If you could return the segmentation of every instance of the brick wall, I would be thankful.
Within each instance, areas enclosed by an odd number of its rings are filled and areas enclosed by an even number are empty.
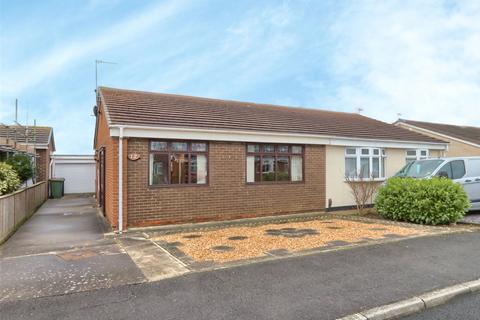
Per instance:
[[[114,229],[117,229],[118,221],[118,138],[114,138],[110,137],[110,132],[105,117],[103,106],[100,105],[97,123],[96,142],[95,146],[97,163],[96,161],[96,198],[99,199],[99,186],[98,182],[99,176],[99,168],[98,153],[101,147],[105,148],[105,201],[103,211],[106,218]],[[126,214],[127,195],[126,190],[126,179],[124,175],[124,229],[127,223]],[[124,143],[124,159],[126,159],[127,145],[127,141],[125,138]],[[124,168],[126,168],[126,160],[124,160]]]
[[[245,183],[246,167],[245,143],[209,142],[209,184],[201,186],[174,186],[148,187],[148,139],[133,139],[128,140],[128,153],[136,153],[140,155],[140,159],[136,161],[127,160],[126,184],[128,189],[127,195],[128,226],[140,226],[220,220],[310,211],[315,210],[323,210],[325,205],[325,146],[306,146],[305,151],[304,172],[304,183],[294,184],[248,185]]]
[[[46,181],[48,178],[48,168],[49,163],[47,160],[47,150],[45,149],[36,149],[36,168],[37,182]]]

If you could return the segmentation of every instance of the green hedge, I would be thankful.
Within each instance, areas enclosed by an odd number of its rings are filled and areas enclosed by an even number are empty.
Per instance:
[[[20,184],[20,180],[19,180],[17,172],[12,168],[12,166],[6,163],[2,162],[0,162],[0,195],[10,193],[16,190]]]
[[[419,179],[395,177],[387,180],[386,184],[380,188],[375,201],[375,208],[380,215],[388,219],[399,221],[404,221],[416,223],[433,225],[454,223],[462,218],[470,206],[469,200],[465,192],[461,186],[446,178]]]

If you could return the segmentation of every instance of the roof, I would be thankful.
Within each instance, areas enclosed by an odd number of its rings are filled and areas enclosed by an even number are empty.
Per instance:
[[[224,100],[169,94],[100,87],[99,93],[107,112],[107,120],[110,126],[115,125],[161,127],[190,128],[205,129],[278,132],[283,133],[320,135],[335,137],[358,138],[403,141],[413,142],[446,143],[440,140],[354,113],[337,112],[306,108],[278,106],[274,105]]]
[[[54,144],[53,135],[53,130],[51,127],[41,126],[29,127],[18,125],[0,125],[0,137],[14,141],[18,143],[25,143],[43,145],[48,145],[51,141],[53,144],[53,148],[55,148]],[[27,132],[28,134],[28,142],[27,139]]]
[[[403,123],[423,129],[431,131],[450,137],[458,139],[475,144],[480,145],[480,127],[467,126],[463,126],[447,124],[416,121],[403,119],[399,119],[396,123]]]

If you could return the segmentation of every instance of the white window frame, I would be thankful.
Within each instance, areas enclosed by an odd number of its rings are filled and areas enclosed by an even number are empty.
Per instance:
[[[408,163],[410,159],[411,160],[415,161],[416,160],[422,160],[427,159],[430,157],[428,149],[408,149],[405,151],[406,157],[406,161],[404,162]],[[415,156],[411,155],[408,155],[409,150],[410,151],[415,151]],[[424,152],[427,154],[425,156],[421,153]]]
[[[360,174],[361,162],[361,158],[369,158],[369,168],[370,176],[373,171],[373,158],[379,158],[379,178],[365,178],[362,180],[375,181],[384,181],[386,178],[386,171],[384,167],[386,162],[386,153],[385,148],[369,147],[345,147],[345,158],[356,158],[356,164],[357,172],[354,179],[359,179],[358,176]],[[347,151],[352,149],[355,149],[355,154],[348,154]],[[362,154],[362,149],[364,150],[368,149],[368,154]],[[374,155],[374,150],[378,150],[378,155]],[[344,169],[346,175],[346,166]]]

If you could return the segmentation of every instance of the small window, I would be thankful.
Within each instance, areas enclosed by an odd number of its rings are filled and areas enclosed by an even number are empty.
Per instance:
[[[192,152],[205,152],[208,150],[206,150],[207,148],[206,143],[192,143]]]
[[[346,148],[346,154],[349,155],[356,155],[356,149],[354,148]]]
[[[253,153],[256,152],[260,152],[260,145],[255,145],[249,144],[247,147],[247,152]]]
[[[438,171],[436,175],[440,177],[444,177],[450,179],[452,179],[453,174],[452,173],[451,162],[448,162]]]
[[[301,154],[303,150],[302,146],[292,146],[291,149],[293,154]]]
[[[161,141],[151,141],[151,145],[150,143],[151,149],[153,151],[167,151],[167,142]]]
[[[263,145],[263,152],[269,153],[273,153],[275,150],[275,146],[273,145]]]
[[[421,160],[428,159],[428,150],[426,149],[409,149],[411,150],[406,150],[406,162],[407,164],[417,160]]]
[[[465,164],[463,160],[453,160],[455,161],[451,161],[452,173],[452,179],[459,179],[465,176]]]
[[[361,154],[364,155],[369,155],[369,149],[361,149]]]
[[[288,153],[289,151],[289,146],[287,145],[279,145],[278,148],[278,152],[281,153]]]
[[[188,143],[184,142],[172,142],[171,145],[171,150],[174,151],[188,151]]]

